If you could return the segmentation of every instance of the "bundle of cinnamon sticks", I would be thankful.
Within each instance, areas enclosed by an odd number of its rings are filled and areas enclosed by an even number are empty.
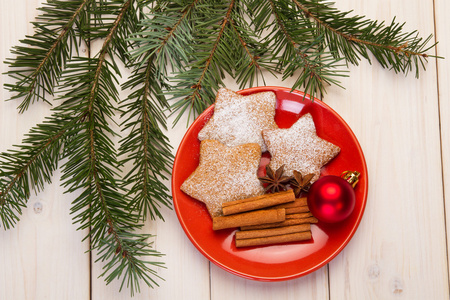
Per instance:
[[[293,190],[270,194],[224,203],[222,206],[223,216],[213,218],[213,229],[217,230],[240,227],[240,231],[236,231],[235,238],[236,247],[240,247],[255,246],[307,240],[311,239],[311,223],[317,223],[317,219],[313,217],[308,208],[306,198],[300,198],[296,199]]]

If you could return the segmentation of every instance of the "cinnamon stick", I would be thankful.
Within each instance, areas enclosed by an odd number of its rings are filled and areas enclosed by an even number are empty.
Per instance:
[[[313,215],[309,212],[304,212],[306,213],[297,213],[286,215],[286,219],[295,219],[308,218],[312,216]]]
[[[297,198],[293,202],[277,205],[272,208],[285,208],[286,210],[286,214],[291,214],[298,213],[309,212],[309,208],[307,204],[307,200],[307,197]]]
[[[272,244],[276,244],[296,241],[300,241],[307,240],[311,239],[312,235],[311,236],[311,231],[306,231],[304,232],[292,233],[274,236],[266,237],[255,238],[245,239],[235,239],[236,247],[242,247],[255,246]]]
[[[238,200],[222,203],[222,211],[224,216],[265,208],[275,206],[281,204],[295,201],[295,195],[293,190],[290,190],[271,194],[266,194],[259,196]]]
[[[245,226],[263,224],[280,222],[285,220],[285,208],[279,209],[260,210],[248,212],[226,216],[213,217],[213,230],[217,230]]]
[[[277,205],[276,208],[292,208],[302,206],[307,206],[307,198],[305,197],[301,197],[303,198],[296,198],[294,201],[294,202],[283,204]]]
[[[263,224],[259,225],[245,226],[240,227],[240,230],[249,230],[262,229],[280,227],[294,225],[303,224],[307,223],[312,224],[316,223],[319,221],[314,217],[308,217],[310,218],[290,219],[286,219],[285,221],[274,223]]]
[[[304,224],[296,225],[264,229],[241,231],[236,232],[235,237],[237,239],[242,239],[257,238],[273,236],[281,235],[291,233],[309,231],[312,229],[309,223]]]
[[[302,213],[309,212],[309,207],[307,206],[297,206],[299,207],[286,208],[286,214],[291,214]]]

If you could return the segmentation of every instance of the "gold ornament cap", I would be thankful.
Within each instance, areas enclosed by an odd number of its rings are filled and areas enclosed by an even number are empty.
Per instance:
[[[360,173],[356,171],[345,171],[341,174],[341,178],[345,179],[354,189],[359,180]]]

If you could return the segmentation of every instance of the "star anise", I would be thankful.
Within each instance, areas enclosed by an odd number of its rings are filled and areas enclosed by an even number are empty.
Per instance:
[[[308,192],[309,188],[311,184],[311,181],[314,176],[314,174],[308,174],[304,176],[299,172],[295,170],[293,172],[294,175],[289,182],[294,191],[296,197],[299,198],[302,190],[303,191]]]
[[[292,177],[284,176],[283,177],[284,166],[285,165],[283,165],[274,172],[267,164],[266,169],[266,175],[265,177],[261,177],[257,178],[264,184],[268,184],[265,187],[265,192],[269,191],[269,190],[273,193],[283,191],[287,190],[286,189],[285,185],[288,184]]]

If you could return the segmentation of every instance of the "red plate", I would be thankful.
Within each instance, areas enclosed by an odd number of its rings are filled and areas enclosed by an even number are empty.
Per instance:
[[[322,175],[339,175],[345,170],[357,171],[361,173],[360,180],[355,189],[356,197],[356,205],[351,217],[337,224],[331,224],[319,223],[312,226],[312,241],[285,244],[236,249],[233,239],[235,230],[212,231],[212,221],[204,204],[190,197],[180,190],[180,186],[198,165],[200,143],[197,137],[198,133],[213,113],[213,106],[209,107],[195,120],[186,133],[180,145],[175,158],[172,179],[172,189],[174,205],[180,223],[186,234],[193,244],[207,259],[229,272],[245,278],[264,281],[278,281],[296,278],[305,275],[318,269],[326,264],[336,256],[347,244],[355,232],[363,215],[367,197],[368,188],[367,169],[365,159],[358,141],[350,128],[341,117],[328,106],[316,98],[313,103],[307,98],[303,99],[304,93],[297,91],[291,93],[289,88],[277,87],[258,87],[239,91],[243,95],[265,91],[272,91],[276,93],[277,101],[275,121],[280,128],[288,128],[300,117],[306,113],[311,113],[319,136],[341,147],[341,151],[337,157],[328,164],[322,168]],[[267,157],[262,160],[262,165],[267,163]]]

